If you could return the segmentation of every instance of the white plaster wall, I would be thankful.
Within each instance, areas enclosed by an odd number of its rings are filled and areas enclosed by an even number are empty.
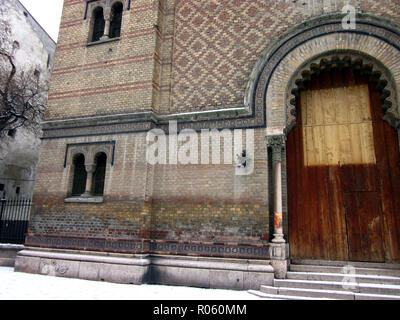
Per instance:
[[[16,0],[0,0],[0,7],[6,15],[5,17],[0,15],[0,19],[5,19],[10,23],[11,29],[11,42],[18,41],[18,46],[14,52],[17,68],[38,70],[43,79],[50,80],[55,49],[55,43],[30,15],[28,11]],[[16,187],[20,187],[21,191],[20,194],[27,196],[31,196],[33,189],[33,183],[36,167],[39,157],[40,140],[38,135],[19,127],[14,137],[4,136],[0,141],[0,184],[4,184],[8,198],[15,196]]]

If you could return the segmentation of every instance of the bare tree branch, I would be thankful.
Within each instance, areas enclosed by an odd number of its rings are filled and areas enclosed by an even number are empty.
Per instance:
[[[11,29],[9,24],[5,18],[4,12],[0,9],[0,136],[9,130],[24,127],[37,132],[40,128],[40,120],[44,113],[45,107],[47,100],[48,87],[47,82],[43,81],[35,68],[25,69],[16,62],[14,42],[11,36]]]

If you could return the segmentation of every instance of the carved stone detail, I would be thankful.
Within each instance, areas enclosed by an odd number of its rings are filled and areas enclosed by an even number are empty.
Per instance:
[[[105,153],[107,157],[107,162],[113,165],[113,161],[115,141],[106,141],[102,142],[85,143],[81,143],[71,144],[67,145],[66,156],[64,166],[68,165],[72,165],[73,160],[75,156],[79,154],[83,154],[85,158],[85,166],[90,166],[95,164],[95,157],[100,153]]]
[[[301,71],[312,71],[316,64],[317,68],[324,55],[331,54],[333,59],[333,52],[329,52],[330,49],[319,48],[321,55],[313,58],[299,67],[293,66],[293,70],[284,70],[289,75],[299,71],[300,76],[292,77],[293,82],[288,85],[286,95],[282,95],[282,87],[273,80],[274,73],[279,67],[283,60],[288,61],[294,51],[320,37],[336,37],[349,42],[348,50],[340,52],[338,50],[335,54],[342,54],[342,58],[349,55],[355,57],[350,60],[356,64],[361,56],[363,65],[368,66],[372,63],[372,72],[380,72],[381,77],[379,80],[381,84],[387,82],[383,90],[385,101],[386,114],[385,119],[394,127],[399,126],[399,112],[400,105],[397,91],[400,86],[400,76],[391,74],[380,61],[371,56],[362,53],[359,49],[361,37],[370,37],[372,41],[378,39],[395,51],[400,51],[400,47],[393,44],[400,42],[400,25],[386,19],[365,14],[357,14],[357,30],[343,30],[342,25],[343,14],[332,14],[311,19],[290,29],[283,35],[271,43],[260,56],[250,75],[245,94],[245,106],[259,108],[261,104],[268,109],[269,97],[275,99],[274,108],[280,106],[285,114],[287,134],[296,123],[295,96],[291,90],[296,89],[295,81],[302,76]],[[294,56],[290,61],[297,61],[298,57]],[[332,43],[336,43],[340,40],[332,39]],[[272,123],[273,126],[282,124]],[[286,81],[280,77],[279,81]],[[355,59],[357,51],[359,55]]]
[[[63,275],[68,271],[69,267],[65,265],[63,265],[59,262],[56,260],[51,259],[53,260],[42,259],[40,265],[40,273],[43,274],[52,276]]]
[[[274,163],[277,162],[281,162],[282,160],[282,151],[286,146],[286,136],[285,134],[281,134],[279,135],[274,135],[266,136],[267,146],[267,147],[272,149],[272,158]]]
[[[115,2],[121,2],[123,5],[123,10],[127,10],[129,7],[129,0],[99,0],[95,1],[87,2],[87,12],[86,17],[90,19],[89,20],[90,22],[92,16],[93,10],[97,7],[102,7],[104,11],[104,16],[106,20],[111,18],[110,17],[111,9]]]
[[[337,50],[321,54],[307,61],[295,72],[287,86],[285,103],[286,107],[286,132],[289,133],[292,128],[296,125],[296,102],[299,92],[302,87],[304,82],[308,81],[313,74],[318,74],[324,68],[329,68],[333,65],[344,67],[356,68],[360,70],[371,79],[377,82],[377,86],[379,89],[383,98],[383,102],[382,107],[385,112],[384,119],[397,130],[400,124],[400,115],[397,108],[398,104],[398,96],[394,80],[390,73],[382,63],[371,57],[352,50]]]

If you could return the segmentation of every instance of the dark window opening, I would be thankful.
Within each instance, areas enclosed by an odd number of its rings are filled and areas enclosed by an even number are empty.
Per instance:
[[[118,2],[112,6],[111,17],[110,32],[109,37],[112,38],[120,37],[122,19],[123,7],[122,3]]]
[[[16,187],[16,194],[19,195],[20,193],[20,187]]]
[[[78,196],[82,195],[85,191],[86,185],[87,174],[85,166],[85,159],[83,154],[79,154],[79,155],[75,157],[73,164],[74,164],[74,172],[73,179],[72,192],[72,196]]]
[[[0,184],[0,191],[4,191],[5,185],[4,184]]]
[[[104,191],[105,176],[106,168],[107,157],[105,153],[101,153],[96,156],[96,169],[93,175],[92,186],[93,195],[98,196],[99,196],[103,195]]]
[[[92,42],[99,41],[101,37],[102,37],[104,33],[105,23],[103,12],[103,8],[99,7],[94,10],[93,15],[93,23],[92,36],[91,40]]]

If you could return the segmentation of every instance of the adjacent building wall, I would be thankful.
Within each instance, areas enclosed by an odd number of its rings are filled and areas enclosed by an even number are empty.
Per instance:
[[[10,41],[17,43],[15,54],[15,62],[19,70],[38,70],[42,78],[50,80],[55,50],[55,43],[22,5],[18,0],[0,0],[1,18],[7,20],[10,25],[11,31],[11,37]],[[18,128],[15,133],[8,135],[7,132],[0,142],[0,184],[4,184],[4,190],[3,195],[9,198],[17,196],[17,188],[19,188],[19,195],[26,197],[32,196],[37,163],[39,159],[40,137],[25,128]]]

